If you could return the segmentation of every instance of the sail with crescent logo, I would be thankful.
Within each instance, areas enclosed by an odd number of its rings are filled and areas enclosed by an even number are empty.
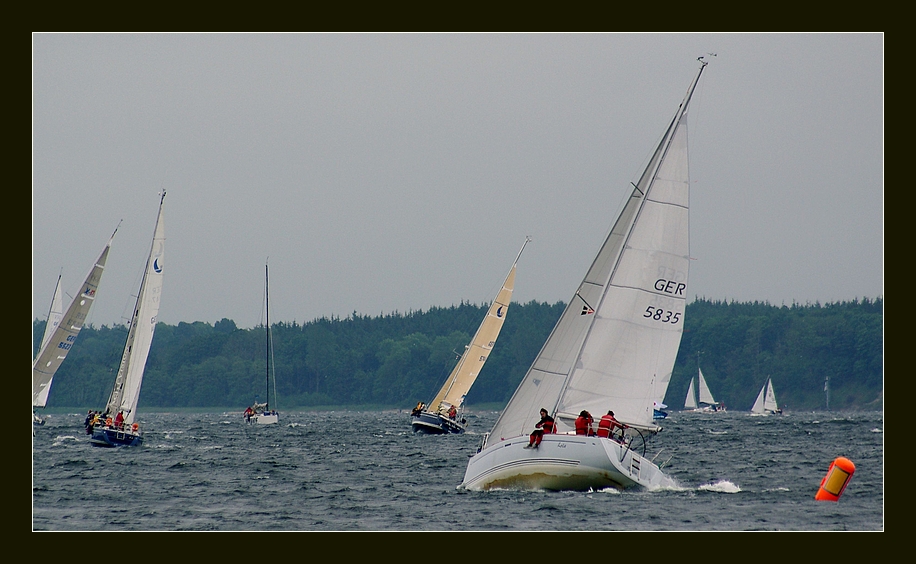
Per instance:
[[[463,406],[465,398],[484,365],[501,331],[513,292],[517,263],[530,238],[526,238],[502,286],[471,341],[443,385],[424,411],[425,416],[421,417],[421,410],[416,410],[412,424],[415,430],[436,433],[450,432],[459,433],[463,431],[463,426],[454,421],[457,417],[449,417],[449,411],[454,415]],[[449,421],[456,423],[449,426]],[[449,431],[443,431],[446,426]]]
[[[90,442],[93,446],[137,446],[142,443],[139,425],[135,424],[136,412],[142,381],[158,318],[163,280],[164,233],[163,206],[165,195],[164,190],[161,194],[158,215],[149,254],[128,330],[128,334],[115,381],[104,412],[110,417],[121,416],[120,422],[116,419],[104,425],[88,429],[92,434]]]

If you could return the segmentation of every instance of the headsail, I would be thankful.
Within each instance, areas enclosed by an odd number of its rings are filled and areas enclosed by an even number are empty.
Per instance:
[[[706,62],[702,66],[653,155],[587,273],[490,435],[493,440],[529,433],[537,419],[540,406],[554,411],[560,430],[572,428],[574,419],[582,409],[598,414],[612,408],[620,421],[648,429],[658,429],[653,420],[653,401],[665,395],[680,342],[683,327],[689,259],[688,222],[689,191],[686,110]]]
[[[485,363],[497,339],[505,320],[505,317],[511,301],[518,261],[526,245],[531,239],[527,237],[519,252],[502,286],[470,343],[435,398],[429,404],[431,412],[447,411],[451,407],[460,408],[463,404],[466,396]]]
[[[113,415],[120,411],[124,411],[124,422],[128,425],[133,423],[143,376],[157,321],[161,295],[163,277],[164,241],[163,205],[165,194],[163,190],[151,247],[136,303],[131,318],[127,339],[115,383],[107,404],[107,411]]]
[[[696,399],[696,394],[694,384],[694,380],[695,379],[691,378],[685,400],[685,409],[696,409],[698,406]]]
[[[49,336],[46,330],[42,348],[33,363],[33,407],[42,407],[46,405],[54,375],[61,365],[71,349],[80,331],[88,316],[91,307],[94,302],[113,238],[117,231],[117,227],[90,270],[81,286],[80,293],[72,301],[70,305],[59,319],[56,327]],[[57,298],[60,299],[58,282]],[[49,316],[49,326],[53,323]]]

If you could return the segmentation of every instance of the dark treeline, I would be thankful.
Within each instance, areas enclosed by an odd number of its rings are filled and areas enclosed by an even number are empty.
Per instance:
[[[665,402],[674,410],[682,409],[690,377],[696,376],[698,360],[714,396],[731,410],[749,410],[767,375],[772,377],[779,403],[789,410],[814,410],[826,408],[825,379],[830,378],[830,409],[883,410],[883,299],[776,307],[767,303],[731,303],[699,299],[687,305],[683,338]],[[487,306],[464,303],[457,306],[369,317],[354,313],[346,318],[321,318],[304,324],[278,323],[272,326],[278,401],[270,400],[279,409],[337,406],[407,408],[433,397],[485,314]],[[214,323],[159,324],[148,361],[139,406],[145,408],[244,407],[266,396],[266,344],[265,328],[239,329],[231,319]],[[505,404],[521,380],[562,311],[564,303],[513,303],[495,348],[467,398],[468,405]],[[75,345],[55,379],[48,407],[100,408],[106,402],[126,337],[126,326],[89,326],[82,329]],[[33,321],[33,343],[40,341],[45,321]]]

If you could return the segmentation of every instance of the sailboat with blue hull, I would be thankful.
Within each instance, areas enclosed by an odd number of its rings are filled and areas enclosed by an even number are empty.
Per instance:
[[[466,347],[464,353],[435,397],[428,405],[420,404],[411,412],[413,431],[429,434],[460,434],[465,432],[467,426],[466,419],[458,413],[463,407],[466,396],[481,370],[494,346],[505,320],[513,292],[517,263],[530,238],[526,237],[525,242],[519,252],[501,288],[493,301],[470,343]]]
[[[140,446],[143,441],[142,432],[136,418],[136,410],[147,360],[151,346],[159,312],[163,277],[164,241],[163,205],[165,194],[163,190],[160,199],[159,210],[150,251],[129,326],[127,339],[115,381],[106,408],[97,424],[90,422],[87,431],[91,434],[90,443],[94,446],[107,447],[130,446]]]
[[[468,490],[518,489],[573,490],[677,487],[676,482],[647,457],[646,440],[661,429],[654,418],[653,404],[665,396],[683,331],[689,258],[688,231],[687,108],[706,63],[700,58],[701,67],[663,137],[586,274],[544,345],[490,432],[485,435],[477,453],[470,458],[461,487]],[[613,416],[626,426],[624,436],[576,434],[575,420],[584,412]],[[554,430],[539,437],[533,433],[542,408],[555,422]]]

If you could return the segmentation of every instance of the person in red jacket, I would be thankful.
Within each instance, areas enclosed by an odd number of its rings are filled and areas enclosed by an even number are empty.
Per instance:
[[[575,431],[576,435],[586,435],[593,436],[595,433],[592,427],[593,422],[593,418],[589,412],[583,409],[575,421]]]
[[[541,442],[544,434],[555,432],[555,422],[546,409],[543,408],[540,410],[541,420],[535,425],[536,429],[530,434],[529,444],[525,448],[537,448]]]
[[[602,417],[599,422],[597,433],[598,437],[611,437],[613,434],[615,429],[618,428],[623,429],[628,428],[628,426],[619,422],[614,416],[614,411],[609,410],[607,414]]]

